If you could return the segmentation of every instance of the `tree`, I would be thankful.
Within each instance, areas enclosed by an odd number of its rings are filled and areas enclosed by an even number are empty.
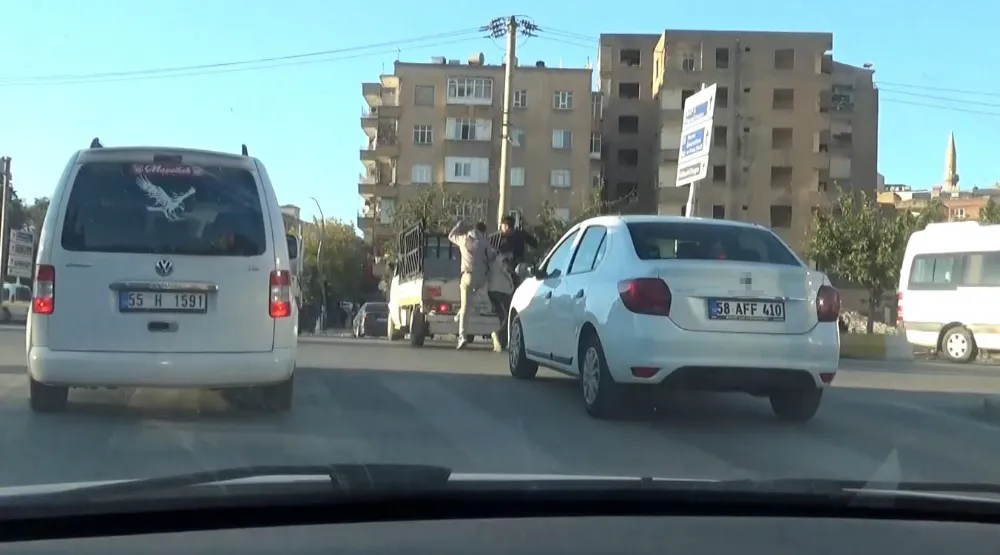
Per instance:
[[[839,278],[862,287],[867,291],[869,297],[867,332],[873,333],[875,310],[886,291],[895,288],[907,240],[917,224],[929,217],[913,216],[907,212],[891,212],[883,209],[864,193],[850,194],[841,193],[830,209],[817,211],[811,236],[807,245],[808,256],[832,277]]]
[[[560,218],[554,205],[548,201],[544,201],[539,213],[534,217],[534,224],[525,227],[530,233],[538,240],[538,248],[534,250],[538,257],[544,256],[566,232],[569,228],[583,220],[609,212],[612,204],[604,200],[602,188],[598,188],[588,194],[583,203],[583,208],[577,216],[568,220]]]
[[[996,224],[1000,223],[1000,205],[994,202],[991,197],[981,209],[980,207],[979,216],[979,221],[983,223],[992,224]]]
[[[427,231],[435,233],[447,233],[453,227],[456,222],[457,205],[464,201],[463,196],[459,193],[447,190],[443,185],[421,186],[417,195],[403,202],[396,204],[393,210],[391,232],[388,236],[380,238],[378,244],[378,254],[391,261],[395,258],[397,247],[397,237],[400,232],[417,223],[423,222]]]
[[[366,266],[367,254],[363,240],[355,234],[353,225],[336,219],[329,219],[324,222],[318,221],[308,228],[303,241],[303,275],[300,279],[304,303],[317,303],[323,298],[323,290],[322,286],[325,280],[327,301],[350,299],[359,294],[364,278],[364,270]]]
[[[17,230],[28,229],[38,232],[41,228],[49,204],[49,199],[46,197],[36,198],[29,204],[22,199],[12,187],[10,203],[8,206],[7,216],[10,229]]]

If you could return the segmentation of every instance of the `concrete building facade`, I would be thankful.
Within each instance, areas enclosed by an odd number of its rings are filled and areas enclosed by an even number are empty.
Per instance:
[[[872,71],[835,62],[832,56],[833,34],[726,31],[665,31],[658,35],[601,35],[598,67],[604,116],[600,123],[603,148],[602,171],[609,198],[633,197],[632,212],[683,214],[689,187],[674,187],[684,100],[707,83],[718,85],[709,175],[698,187],[696,215],[756,222],[771,227],[801,253],[815,210],[826,203],[837,188],[876,191],[878,93],[872,82]]]
[[[365,171],[360,175],[358,189],[364,203],[357,222],[369,242],[373,235],[390,233],[394,207],[417,194],[420,188],[439,183],[462,195],[464,202],[454,205],[455,217],[484,221],[495,228],[498,205],[504,74],[504,64],[489,65],[480,53],[464,61],[433,58],[430,63],[396,63],[392,74],[382,75],[379,81],[361,84],[367,106],[360,121],[367,138],[359,153]],[[538,62],[515,67],[510,140],[511,146],[508,205],[530,221],[538,214],[544,200],[554,204],[559,217],[572,218],[590,197],[594,184],[592,167],[599,164],[600,145],[594,155],[592,130],[595,123],[590,68],[553,68]]]

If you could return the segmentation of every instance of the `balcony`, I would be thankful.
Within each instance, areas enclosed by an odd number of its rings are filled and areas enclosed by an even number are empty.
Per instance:
[[[377,105],[380,101],[383,88],[380,82],[367,82],[362,84],[362,92],[363,96],[369,105]]]
[[[833,56],[829,54],[826,54],[822,56],[820,64],[820,74],[830,75],[833,73],[834,67],[834,63]]]
[[[392,158],[398,157],[400,153],[400,146],[398,141],[394,135],[390,138],[384,139],[373,139],[368,141],[363,144],[360,150],[360,159],[364,162],[374,162],[381,159]]]
[[[388,197],[398,197],[398,189],[395,183],[388,179],[380,180],[375,176],[362,174],[359,174],[358,189],[359,194],[365,196]]]

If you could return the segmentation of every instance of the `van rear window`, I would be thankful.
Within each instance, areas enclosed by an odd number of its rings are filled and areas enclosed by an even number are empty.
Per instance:
[[[252,173],[238,168],[101,162],[82,164],[71,187],[61,235],[61,246],[68,251],[85,252],[204,255],[209,256],[256,256],[266,252],[266,234],[258,188]]]

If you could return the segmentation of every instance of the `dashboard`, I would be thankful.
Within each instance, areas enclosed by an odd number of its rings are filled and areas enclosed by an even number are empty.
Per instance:
[[[588,517],[435,521],[349,524],[182,533],[0,544],[0,554],[72,553],[77,554],[164,554],[177,555],[258,554],[439,555],[498,554],[553,555],[563,553],[574,555],[674,554],[687,555],[734,553],[742,555],[820,554],[885,555],[889,553],[924,554],[1000,554],[1000,526],[983,524],[870,520],[733,517]]]

